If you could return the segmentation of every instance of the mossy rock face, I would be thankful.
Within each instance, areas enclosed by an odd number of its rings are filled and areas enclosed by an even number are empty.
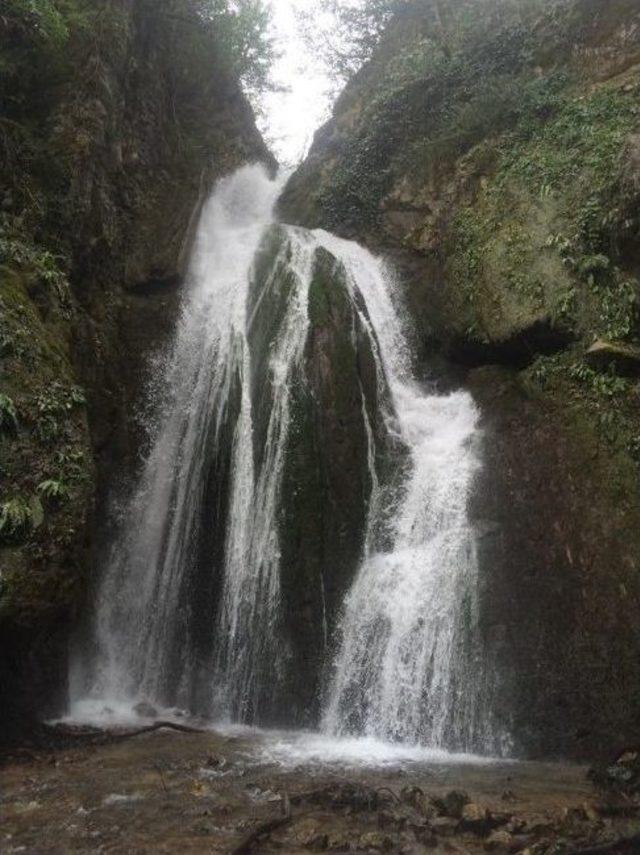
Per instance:
[[[29,508],[28,518],[18,527],[12,524],[10,511],[5,514],[5,523],[0,538],[2,577],[0,584],[0,618],[31,628],[69,608],[82,585],[81,570],[87,523],[91,516],[94,468],[87,418],[84,390],[78,386],[71,360],[70,340],[73,315],[77,310],[68,290],[47,289],[43,284],[37,303],[33,300],[35,271],[0,268],[1,335],[4,347],[0,362],[0,384],[3,394],[14,404],[15,429],[0,436],[0,466],[3,474],[0,502],[5,509],[13,500]]]
[[[379,466],[393,447],[380,414],[377,370],[371,341],[360,320],[342,265],[326,249],[315,249],[307,299],[308,327],[299,363],[293,368],[288,401],[289,426],[280,491],[279,541],[281,557],[281,587],[284,681],[280,694],[285,700],[281,709],[272,711],[275,719],[309,725],[316,721],[323,670],[331,656],[333,633],[340,608],[363,553],[367,508],[372,486],[368,460],[368,441],[364,415],[366,411],[375,440]],[[290,253],[285,230],[275,226],[265,240],[256,265],[257,274],[250,306],[258,308],[250,328],[250,337],[257,460],[261,461],[273,399],[270,355],[275,340],[280,335],[286,310],[300,286],[288,264]]]
[[[79,386],[71,359],[71,330],[77,307],[62,277],[53,286],[39,279],[37,270],[2,267],[0,271],[0,336],[3,345],[0,357],[0,393],[14,406],[15,428],[0,435],[0,514],[3,524],[0,533],[0,638],[4,653],[0,671],[3,687],[19,686],[26,673],[23,645],[36,636],[51,658],[51,668],[43,668],[27,688],[27,703],[59,690],[59,664],[64,651],[58,626],[66,624],[81,600],[88,578],[88,531],[92,519],[95,469],[89,431],[84,390]],[[12,704],[7,703],[7,733],[23,724],[21,702],[25,698],[18,695],[16,720],[12,720]],[[19,523],[15,514],[22,512]]]
[[[631,743],[637,730],[637,712],[640,701],[640,633],[634,604],[640,595],[640,538],[637,521],[640,493],[632,461],[622,449],[614,451],[594,425],[591,402],[573,392],[562,382],[542,389],[524,385],[507,369],[484,368],[472,372],[469,386],[483,410],[484,465],[470,510],[480,532],[479,555],[482,572],[481,614],[485,642],[497,662],[504,683],[496,709],[515,738],[515,752],[530,757],[571,757],[583,759],[610,755],[613,746]]]
[[[640,82],[635,58],[640,54],[639,11],[631,2],[608,4],[606,14],[590,0],[569,0],[541,11],[529,27],[509,18],[498,32],[470,28],[445,56],[434,37],[427,11],[423,19],[397,22],[367,67],[348,85],[329,124],[318,134],[308,159],[285,189],[280,204],[285,219],[331,229],[396,251],[401,247],[424,257],[423,265],[408,282],[409,297],[426,336],[445,344],[453,337],[499,343],[542,323],[568,328],[580,336],[632,334],[634,304],[639,290],[626,252],[620,252],[620,238],[637,228],[637,198],[633,152],[640,121],[636,106]]]

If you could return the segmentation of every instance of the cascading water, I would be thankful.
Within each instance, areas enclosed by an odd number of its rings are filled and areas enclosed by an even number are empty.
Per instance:
[[[352,292],[362,296],[370,325],[378,345],[379,376],[387,378],[392,402],[392,426],[410,453],[407,469],[390,509],[375,496],[380,483],[375,470],[363,560],[345,604],[339,630],[340,642],[322,720],[322,730],[335,735],[364,735],[464,750],[496,750],[495,736],[490,723],[487,678],[478,641],[477,563],[474,534],[466,513],[475,472],[479,469],[477,410],[468,392],[457,392],[444,396],[427,393],[412,377],[407,340],[393,295],[393,278],[385,265],[362,247],[321,232],[316,239],[342,261],[348,271]]]
[[[360,564],[339,616],[328,617],[337,630],[338,644],[321,720],[323,731],[338,736],[360,734],[442,747],[491,750],[497,746],[490,725],[487,670],[478,641],[477,566],[473,533],[465,511],[478,461],[477,410],[464,391],[442,396],[427,392],[412,378],[410,352],[388,269],[364,248],[321,231],[278,226],[276,247],[260,273],[262,246],[275,235],[268,227],[279,186],[254,165],[220,182],[201,216],[179,329],[166,365],[167,399],[160,408],[154,442],[106,568],[98,597],[91,653],[80,658],[74,683],[76,700],[91,697],[132,704],[141,699],[238,721],[262,722],[285,683],[287,644],[282,607],[283,479],[300,419],[294,405],[296,390],[308,387],[310,365],[326,382],[327,365],[314,366],[309,341],[326,342],[328,331],[317,324],[337,323],[334,309],[326,309],[328,320],[312,320],[318,259],[329,256],[351,311],[347,336],[362,374],[361,338],[372,355],[375,376],[373,393],[362,376],[357,380],[367,485]],[[404,453],[396,467],[381,464],[380,427]],[[322,637],[328,642],[325,591],[322,579]],[[320,407],[316,387],[310,397]],[[254,343],[262,335],[264,352]]]
[[[138,487],[127,508],[122,527],[107,563],[97,600],[93,655],[74,668],[73,693],[80,699],[88,688],[89,695],[125,704],[143,698],[164,705],[176,705],[210,711],[213,669],[224,671],[235,694],[227,700],[230,713],[251,702],[256,640],[268,656],[278,592],[277,549],[272,534],[273,496],[281,421],[286,419],[286,401],[275,415],[269,461],[260,473],[254,472],[247,325],[247,295],[251,266],[279,188],[260,166],[251,166],[220,182],[202,213],[194,247],[184,303],[174,344],[164,366],[168,400],[163,400],[156,435]],[[193,635],[196,621],[191,609],[204,594],[197,584],[202,572],[202,530],[220,523],[207,516],[205,494],[211,460],[228,455],[231,444],[229,513],[220,525],[225,531],[224,567],[216,566],[212,555],[204,573],[223,577],[222,621],[229,626],[226,643],[216,656],[205,647],[204,661],[194,659]],[[212,601],[209,614],[198,616],[210,638],[217,619]],[[247,586],[252,586],[253,601],[247,601]]]

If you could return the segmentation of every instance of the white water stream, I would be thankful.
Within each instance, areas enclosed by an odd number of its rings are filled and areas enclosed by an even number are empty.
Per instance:
[[[353,308],[372,344],[387,427],[407,450],[407,468],[391,500],[383,489],[363,392],[363,414],[368,440],[371,491],[361,564],[342,610],[320,728],[329,737],[363,737],[442,749],[490,752],[498,745],[490,717],[490,679],[478,635],[477,559],[466,507],[478,467],[478,411],[467,392],[435,395],[422,388],[412,376],[410,352],[392,277],[383,263],[362,247],[320,231],[288,228],[261,292],[277,287],[283,268],[293,283],[267,361],[272,398],[263,446],[256,455],[256,417],[250,384],[255,369],[248,340],[263,300],[250,301],[254,260],[280,187],[260,167],[252,165],[221,181],[202,213],[180,323],[164,368],[167,396],[158,410],[158,423],[150,453],[103,572],[90,644],[77,656],[73,671],[71,715],[80,718],[96,708],[129,709],[141,700],[233,721],[260,722],[262,708],[281,685],[279,493],[290,431],[292,377],[300,375],[309,329],[308,301],[315,255],[321,246],[342,263]],[[211,479],[228,480],[224,501],[208,499]],[[210,533],[216,526],[224,531],[223,547],[213,556]],[[209,581],[216,580],[216,607],[204,612]]]

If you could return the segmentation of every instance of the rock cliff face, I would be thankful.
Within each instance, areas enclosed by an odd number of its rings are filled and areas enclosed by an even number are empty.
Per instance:
[[[177,15],[169,3],[148,4],[142,0],[110,0],[100,4],[77,2],[65,45],[55,47],[9,17],[0,21],[11,39],[12,87],[0,117],[0,170],[4,189],[0,225],[0,617],[2,728],[5,736],[28,723],[35,710],[46,712],[54,690],[64,686],[63,667],[68,632],[80,609],[99,547],[96,534],[104,517],[105,488],[126,490],[146,439],[134,412],[150,355],[171,331],[180,296],[180,283],[190,231],[201,198],[218,176],[248,161],[272,162],[238,82],[217,55],[216,43],[191,14]]]
[[[484,642],[501,664],[505,690],[494,706],[514,735],[516,750],[529,755],[588,757],[637,737],[640,690],[640,630],[636,619],[640,587],[640,541],[638,343],[639,248],[640,10],[633,0],[566,0],[537,4],[528,19],[505,11],[498,22],[451,20],[436,29],[430,3],[417,5],[394,21],[369,64],[348,84],[329,123],[318,132],[308,159],[292,178],[280,202],[284,220],[325,227],[394,256],[406,284],[406,296],[430,371],[446,365],[471,389],[484,411],[485,463],[472,506],[481,539]]]
[[[281,682],[269,716],[279,725],[317,726],[323,679],[332,656],[336,625],[344,598],[354,578],[363,551],[367,514],[372,488],[368,429],[380,466],[401,461],[401,449],[395,447],[381,416],[380,398],[387,394],[385,377],[380,376],[374,356],[375,339],[359,317],[342,262],[326,248],[315,247],[311,261],[308,300],[308,326],[299,365],[295,367],[287,409],[288,430],[283,457],[277,527],[280,553],[281,631],[283,646],[279,667]],[[277,399],[273,366],[268,356],[285,334],[286,314],[296,276],[282,247],[287,245],[286,231],[275,225],[267,234],[258,255],[250,305],[260,307],[253,316],[249,336],[254,373],[252,379],[253,406],[256,417],[254,436],[257,467],[268,449],[270,421]]]

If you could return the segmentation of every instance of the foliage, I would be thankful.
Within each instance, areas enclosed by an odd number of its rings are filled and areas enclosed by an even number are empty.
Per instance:
[[[328,71],[331,77],[340,84],[344,83],[368,60],[393,16],[400,13],[411,5],[405,0],[328,0],[320,6],[297,13],[298,26],[308,48]]]
[[[407,23],[420,38],[411,50],[399,57],[399,65],[423,71],[441,58],[451,60],[458,53],[466,53],[472,45],[512,25],[527,27],[543,12],[549,15],[566,5],[566,0],[330,0],[299,16],[300,30],[310,50],[325,67],[332,78],[341,84],[353,76],[372,56],[383,37],[393,32],[393,28]]]
[[[54,460],[60,471],[65,473],[66,478],[70,481],[75,482],[86,480],[87,475],[85,454],[81,451],[76,451],[60,450],[55,453]]]
[[[535,387],[542,388],[549,397],[556,400],[568,414],[576,408],[595,428],[602,441],[606,442],[611,450],[622,454],[623,466],[628,468],[628,458],[640,465],[640,431],[638,427],[638,407],[633,380],[617,375],[612,367],[604,371],[596,370],[584,362],[582,352],[576,351],[548,357],[539,357],[528,370],[527,375]]]
[[[69,34],[68,24],[63,9],[53,0],[5,0],[5,6],[3,14],[7,21],[5,26],[28,32],[45,42],[52,42],[60,45],[67,41]]]
[[[211,83],[216,82],[215,73],[218,64],[222,63],[230,74],[240,80],[248,93],[257,98],[263,92],[271,88],[271,67],[276,56],[273,36],[271,32],[271,8],[266,0],[163,0],[159,2],[146,0],[142,10],[144,18],[151,20],[164,17],[180,29],[180,39],[188,44],[189,66],[193,73],[201,72],[204,79],[208,77]]]
[[[42,441],[47,442],[52,440],[59,436],[62,424],[61,420],[70,414],[73,409],[86,403],[84,393],[78,386],[66,387],[56,381],[50,385],[47,389],[36,396],[36,407],[38,415],[38,420],[36,426],[36,434]]]
[[[37,97],[38,85],[42,90],[39,98],[45,98],[46,87],[42,87],[42,80],[47,79],[47,86],[55,83],[68,63],[67,44],[73,31],[86,25],[86,12],[83,0],[5,0],[0,21],[0,103],[2,107],[1,114],[20,121],[32,102],[32,97]]]
[[[13,400],[7,395],[0,393],[0,434],[14,434],[17,430],[17,413]]]
[[[241,80],[246,90],[252,95],[257,97],[264,91],[272,88],[271,77],[271,69],[276,56],[274,39],[270,32],[271,18],[271,7],[263,0],[238,0],[234,3],[224,0],[210,0],[200,4],[202,18],[212,21],[217,46],[232,73]]]
[[[7,538],[11,538],[26,534],[33,526],[34,521],[32,508],[24,498],[20,497],[14,497],[0,505],[0,536]]]
[[[593,334],[614,339],[624,339],[634,332],[637,309],[637,284],[616,265],[617,245],[616,235],[629,226],[620,207],[617,179],[623,166],[625,140],[638,124],[634,94],[611,88],[604,88],[581,100],[566,98],[552,119],[527,132],[515,145],[506,146],[497,192],[508,193],[514,178],[537,191],[541,198],[556,199],[562,206],[566,228],[549,236],[547,245],[557,251],[566,266],[584,286],[576,294],[583,309],[591,317],[583,316],[583,322],[592,325]]]
[[[49,500],[61,501],[69,496],[69,489],[62,481],[55,479],[47,479],[38,485],[37,490],[43,497]]]
[[[8,264],[21,268],[27,268],[35,278],[49,288],[56,296],[67,317],[71,310],[71,298],[67,276],[61,267],[65,261],[64,257],[53,253],[23,238],[18,231],[13,229],[7,217],[2,217],[0,221],[0,265]]]
[[[381,76],[375,75],[376,87],[366,100],[366,120],[359,122],[360,131],[350,139],[349,150],[340,160],[336,176],[320,201],[335,225],[353,219],[366,224],[375,224],[381,199],[390,185],[396,163],[409,162],[412,168],[419,164],[424,172],[451,162],[486,137],[518,125],[524,135],[559,108],[567,82],[566,75],[559,73],[533,80],[528,64],[535,44],[534,33],[520,25],[503,23],[486,39],[484,26],[470,27],[465,38],[459,37],[455,49],[444,50],[432,27],[424,31],[417,22],[409,37],[402,38],[402,50],[393,49]]]

